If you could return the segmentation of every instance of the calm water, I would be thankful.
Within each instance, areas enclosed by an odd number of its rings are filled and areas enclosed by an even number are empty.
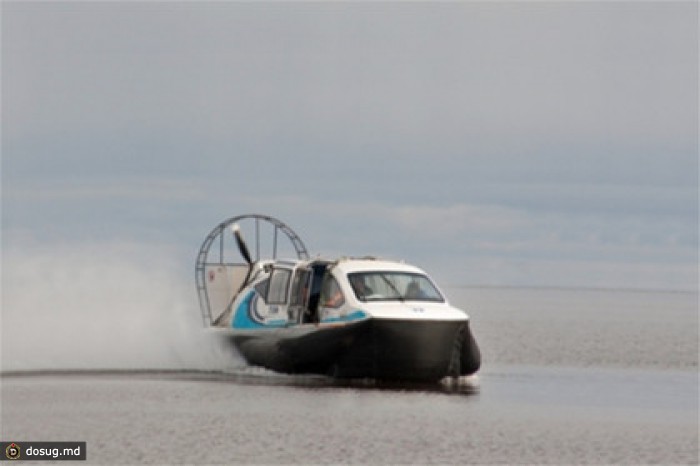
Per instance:
[[[473,463],[633,463],[698,463],[698,297],[691,293],[648,293],[593,291],[497,289],[447,289],[452,302],[468,310],[485,359],[480,375],[437,386],[378,385],[371,381],[338,382],[320,377],[292,377],[246,367],[234,358],[217,370],[188,367],[165,371],[14,373],[2,376],[1,439],[6,440],[87,440],[88,461],[100,463]]]

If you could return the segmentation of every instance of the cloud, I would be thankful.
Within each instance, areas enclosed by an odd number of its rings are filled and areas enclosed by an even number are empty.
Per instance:
[[[19,185],[11,183],[2,191],[6,201],[26,203],[47,203],[80,202],[87,200],[91,202],[100,202],[118,200],[141,201],[145,200],[168,201],[204,201],[204,195],[192,181],[169,178],[158,178],[138,179],[121,178],[117,180],[111,179],[104,180],[92,179],[64,180],[43,181],[39,183],[23,184]]]
[[[692,263],[676,264],[642,260],[634,262],[598,259],[594,260],[578,259],[559,260],[536,257],[529,259],[515,259],[511,257],[478,257],[459,263],[453,263],[449,269],[441,269],[438,277],[443,286],[464,286],[463,283],[492,286],[533,286],[532,277],[547,277],[546,280],[534,286],[571,288],[581,287],[586,288],[650,290],[691,292],[698,293],[698,266]]]
[[[393,209],[388,210],[387,216],[397,227],[408,235],[423,237],[438,241],[451,241],[477,236],[510,234],[514,231],[528,227],[530,222],[526,215],[516,210],[496,205],[484,205],[454,204],[446,206],[406,205]]]
[[[202,6],[166,4],[158,5],[7,5],[4,17],[3,74],[8,100],[3,104],[9,119],[4,131],[9,139],[40,134],[80,136],[81,132],[100,132],[108,128],[131,135],[135,128],[177,133],[187,132],[213,140],[236,141],[255,146],[276,140],[332,148],[340,143],[395,152],[407,151],[439,157],[464,150],[499,155],[532,154],[544,146],[568,146],[588,141],[600,146],[646,147],[653,143],[664,149],[681,141],[687,149],[696,130],[696,29],[693,4],[609,4],[489,5],[477,3],[426,5],[247,5],[234,3]]]
[[[519,284],[569,283],[583,285],[605,281],[612,286],[654,286],[675,286],[680,276],[694,277],[691,265],[697,261],[697,95],[697,5],[691,3],[442,3],[438,4],[132,3],[14,3],[3,5],[2,77],[3,81],[3,247],[38,232],[57,243],[104,239],[175,245],[186,263],[212,225],[229,216],[249,211],[273,214],[295,227],[311,250],[332,254],[378,254],[417,260],[443,270],[455,270],[462,281],[503,283],[497,272]],[[472,264],[495,272],[483,276],[453,264]],[[648,274],[619,273],[619,267],[649,267]],[[570,265],[595,274],[569,272]]]

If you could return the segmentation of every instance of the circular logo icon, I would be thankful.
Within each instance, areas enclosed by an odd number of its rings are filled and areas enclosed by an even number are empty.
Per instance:
[[[11,460],[16,460],[20,458],[20,447],[16,443],[12,443],[6,447],[6,457]]]

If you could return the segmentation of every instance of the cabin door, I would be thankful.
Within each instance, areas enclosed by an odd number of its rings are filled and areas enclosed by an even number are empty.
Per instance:
[[[307,307],[309,318],[311,322],[319,322],[319,317],[318,313],[319,309],[319,303],[322,284],[328,264],[324,262],[313,263],[312,267],[310,281],[310,289]]]
[[[288,294],[290,279],[292,274],[292,270],[288,268],[275,266],[272,270],[270,277],[265,301],[267,305],[267,312],[263,317],[266,321],[271,320],[278,321],[283,320],[287,320],[286,315],[287,317],[289,306]]]
[[[295,272],[292,282],[290,293],[290,304],[288,310],[288,320],[289,324],[299,324],[310,321],[308,310],[309,289],[309,285],[311,274],[311,270],[304,268],[298,268]]]

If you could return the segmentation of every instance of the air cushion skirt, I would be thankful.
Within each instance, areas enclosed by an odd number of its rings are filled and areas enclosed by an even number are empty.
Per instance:
[[[370,318],[359,321],[336,324],[312,324],[291,328],[249,332],[232,330],[231,338],[249,364],[259,365],[279,372],[328,374],[336,377],[414,380],[421,381],[436,381],[448,376],[468,375],[478,371],[480,364],[480,352],[469,328],[469,320],[448,321],[401,320]]]

